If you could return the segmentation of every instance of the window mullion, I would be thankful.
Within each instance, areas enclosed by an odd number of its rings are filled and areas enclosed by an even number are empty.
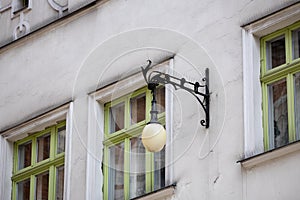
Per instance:
[[[295,133],[295,124],[294,107],[294,89],[293,74],[288,74],[287,79],[287,92],[288,110],[288,122],[289,138],[289,142],[295,141],[296,138]]]
[[[148,90],[146,92],[146,112],[145,112],[146,114],[145,119],[146,123],[150,121],[150,115],[147,113],[150,113],[151,108],[151,104],[152,98],[151,92],[152,91]]]
[[[286,49],[287,49],[286,59],[287,57],[287,63],[290,64],[293,62],[293,49],[292,49],[293,47],[292,42],[293,44],[292,39],[292,30],[290,29],[289,28],[286,35],[287,35]]]
[[[58,153],[57,151],[58,145],[58,130],[60,127],[61,126],[58,126],[54,127],[54,130],[51,130],[51,135],[53,131],[53,134],[50,138],[50,154],[51,152],[52,150],[53,155],[53,159],[57,158],[58,156],[57,157]],[[51,139],[53,136],[53,140],[54,140],[52,147],[51,144]],[[51,159],[51,154],[50,156]]]
[[[12,188],[12,192],[13,190],[12,195],[12,200],[16,200],[17,190],[17,185],[16,181],[13,181]]]
[[[56,167],[52,165],[52,166],[49,167],[49,182],[48,195],[48,199],[50,200],[54,200],[55,198],[55,184],[56,180],[55,182],[56,176]]]
[[[110,118],[109,114],[110,116],[109,112],[109,108],[107,105],[104,109],[104,134],[105,138],[108,137],[110,128],[109,116]]]
[[[291,31],[289,30],[287,30],[285,34],[286,42],[285,41],[286,55],[286,63],[289,64],[292,62],[292,38]]]
[[[130,127],[131,120],[130,117],[131,119],[130,106],[130,97],[128,96],[125,101],[125,111],[124,116],[125,114],[124,119],[124,124],[125,124],[124,128],[127,129]]]
[[[263,83],[262,84],[262,92],[263,100],[262,105],[263,103],[263,122],[264,138],[264,146],[265,150],[268,150],[269,148],[269,135],[268,131],[269,125],[268,107],[268,103],[267,84]]]
[[[108,148],[106,145],[104,148],[104,153],[103,157],[104,155],[103,161],[104,159],[103,166],[104,182],[104,199],[108,199],[108,183],[109,185],[108,181],[109,183],[108,177],[109,173],[108,175],[108,168],[109,158],[108,154],[109,150],[108,152]]]
[[[146,151],[146,160],[145,158],[146,166],[146,193],[153,191],[154,185],[154,170],[153,172],[154,166],[154,158],[153,153]],[[151,113],[150,112],[151,108],[151,104],[152,98],[151,91],[149,90],[147,90],[146,95],[146,113]],[[146,115],[145,119],[147,123],[148,122],[150,121],[150,116],[151,115],[147,114]]]
[[[32,145],[31,160],[31,166],[34,166],[36,164],[37,154],[37,139],[35,136],[32,140]]]
[[[265,74],[267,70],[266,67],[267,69],[266,62],[266,41],[264,40],[262,40],[260,46],[261,47],[260,51],[260,55],[261,61],[260,59],[261,67],[261,76],[263,77]]]
[[[50,145],[50,159],[51,161],[55,159],[55,151],[56,147],[55,149],[56,143],[56,135],[55,133],[57,129],[55,128],[57,127],[53,127],[51,128]]]
[[[18,163],[19,159],[18,152],[18,146],[15,142],[14,147],[14,151],[13,155],[14,153],[13,157],[14,155],[13,160],[13,174],[15,174],[17,172],[18,168]]]
[[[130,142],[129,138],[126,138],[124,142],[124,198],[125,200],[129,200],[130,196],[130,150]]]
[[[145,154],[146,158],[145,160],[146,164],[146,193],[151,192],[153,187],[153,179],[152,181],[153,177],[153,155],[152,155],[153,153],[146,151],[146,156]]]
[[[124,198],[125,200],[129,200],[130,198],[130,151],[131,153],[130,144],[130,140],[129,138],[125,138],[124,143]],[[130,126],[131,122],[130,103],[130,96],[127,96],[125,99],[125,103],[124,122],[124,127],[127,131]]]
[[[34,200],[35,198],[35,193],[36,183],[36,179],[34,175],[31,175],[30,178],[30,200]]]

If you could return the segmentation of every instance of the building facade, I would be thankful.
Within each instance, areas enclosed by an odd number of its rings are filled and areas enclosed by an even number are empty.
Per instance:
[[[238,1],[192,1],[100,0],[59,0],[38,1],[34,0],[2,0],[0,4],[0,122],[0,199],[188,199],[227,200],[276,199],[300,199],[297,187],[300,182],[300,172],[298,168],[300,161],[300,50],[300,3],[294,0]],[[161,151],[154,153],[146,151],[142,143],[141,133],[144,126],[149,122],[152,96],[140,68],[147,66],[147,60],[151,60],[154,69],[191,82],[205,83],[205,69],[209,68],[210,113],[208,129],[200,124],[206,114],[195,97],[169,84],[159,86],[157,93],[158,121],[165,127],[167,134],[166,145]]]

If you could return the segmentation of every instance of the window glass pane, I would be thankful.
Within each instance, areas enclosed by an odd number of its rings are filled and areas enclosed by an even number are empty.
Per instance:
[[[30,179],[26,179],[26,180],[21,181],[17,183],[17,193],[16,197],[18,197],[15,199],[20,200],[29,200],[30,196]]]
[[[39,162],[43,160],[48,159],[50,155],[50,133],[49,133],[47,134],[46,134],[37,138],[37,162]]]
[[[56,198],[54,199],[59,200],[63,200],[64,184],[64,166],[61,166],[57,168],[56,173]]]
[[[120,144],[116,145],[109,148],[109,173],[108,178],[109,182],[108,187],[108,199],[111,200],[124,200],[124,142]]]
[[[28,142],[18,146],[18,169],[22,169],[27,167],[31,165],[31,156],[32,146],[32,142],[30,141]]]
[[[157,101],[157,109],[158,113],[162,113],[165,112],[165,87],[161,87],[157,89],[156,99]]]
[[[61,153],[65,151],[65,143],[66,131],[66,127],[64,126],[60,128],[58,128],[57,143],[57,154]]]
[[[110,108],[110,133],[113,133],[124,128],[124,122],[125,106],[124,102]]]
[[[49,179],[49,173],[47,170],[47,172],[40,174],[36,176],[36,190],[35,199],[38,200],[48,200],[48,195]]]
[[[279,147],[288,143],[288,122],[287,99],[287,92],[286,81],[287,80],[283,79],[281,80],[273,83],[269,85],[268,84],[269,104],[269,138],[270,148],[274,148]]]
[[[298,141],[300,138],[300,74],[298,71],[298,73],[294,75],[294,90],[295,95],[294,99],[295,119],[296,133],[296,137]]]
[[[293,53],[292,51],[293,59],[296,59],[300,57],[299,55],[300,53],[300,28],[295,30],[292,33],[292,45]]]
[[[131,142],[130,159],[130,198],[133,198],[145,194],[146,185],[145,184],[146,180],[145,171],[146,171],[145,164],[145,149],[142,143],[140,138],[133,138],[129,141]]]
[[[285,37],[283,36],[281,36],[266,42],[266,47],[267,65],[267,69],[272,69],[277,67],[285,63],[286,63]]]
[[[134,124],[139,122],[145,120],[145,116],[146,102],[146,98],[145,94],[141,94],[143,95],[140,95],[131,99],[130,100],[131,121],[131,124]]]
[[[161,188],[165,186],[165,146],[161,151],[157,152],[154,153],[154,186],[154,190],[160,189]]]

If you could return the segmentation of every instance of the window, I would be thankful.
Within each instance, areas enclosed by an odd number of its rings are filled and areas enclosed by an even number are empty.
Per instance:
[[[158,189],[165,186],[165,150],[155,153],[147,152],[142,144],[140,136],[143,128],[150,119],[150,111],[152,96],[150,91],[146,88],[142,88],[130,94],[126,95],[104,105],[105,124],[104,127],[105,136],[104,141],[104,159],[103,163],[104,181],[104,199],[108,199],[125,200],[133,198]],[[157,91],[157,102],[159,109],[159,120],[163,125],[165,122],[165,116],[164,112],[165,104],[165,87],[160,87]]]
[[[26,9],[29,5],[29,0],[16,0],[15,3],[14,12],[17,12],[24,9],[25,7]]]
[[[300,93],[300,59],[299,55],[300,51],[300,24],[299,22],[261,38],[261,80],[263,95],[263,118],[264,140],[264,144],[265,150],[267,150],[279,147],[300,139]]]
[[[62,122],[37,133],[35,133],[18,141],[14,142],[14,158],[12,182],[13,184],[13,189],[12,200],[41,200],[52,199],[61,200],[63,199],[64,183],[64,160],[66,128],[66,122]]]

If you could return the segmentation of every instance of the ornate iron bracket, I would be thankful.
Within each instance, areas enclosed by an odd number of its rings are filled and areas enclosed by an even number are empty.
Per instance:
[[[209,70],[207,67],[205,71],[205,77],[201,79],[203,80],[201,81],[205,83],[202,85],[198,82],[193,83],[188,81],[185,80],[187,79],[181,78],[181,79],[165,73],[157,71],[149,71],[152,69],[151,64],[152,64],[151,60],[148,60],[148,64],[145,68],[141,67],[142,68],[142,72],[145,80],[148,85],[148,89],[152,91],[153,97],[155,102],[152,102],[152,106],[156,104],[155,97],[155,91],[156,87],[160,84],[164,85],[169,84],[173,85],[173,86],[175,90],[182,89],[188,92],[194,96],[198,101],[203,109],[205,113],[205,119],[202,119],[200,122],[201,125],[207,127],[205,128],[209,128],[209,105],[210,101],[209,84]],[[156,115],[157,114],[156,109],[152,107],[151,114],[151,119],[150,124],[152,120],[155,121]],[[200,92],[201,89],[204,92]]]

